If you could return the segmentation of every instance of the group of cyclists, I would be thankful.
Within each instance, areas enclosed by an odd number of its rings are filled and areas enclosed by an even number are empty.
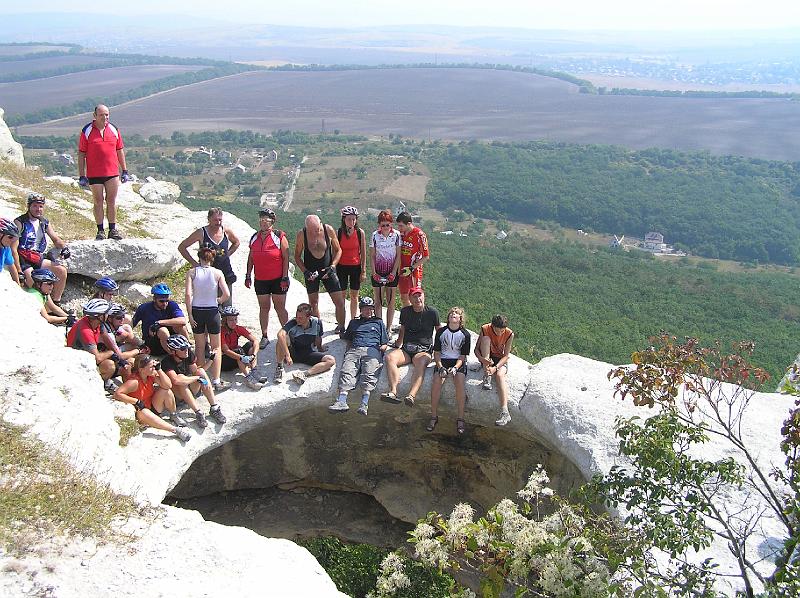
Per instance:
[[[260,339],[238,323],[239,310],[233,305],[233,284],[237,278],[229,258],[242,244],[233,231],[224,227],[221,208],[208,210],[208,223],[179,243],[179,252],[191,265],[185,281],[185,311],[172,297],[172,290],[163,282],[152,286],[152,300],[138,306],[132,316],[115,298],[120,286],[108,276],[96,280],[94,296],[84,304],[82,319],[60,307],[70,251],[43,215],[46,199],[35,192],[28,197],[28,211],[15,220],[0,219],[0,259],[15,280],[42,303],[41,314],[49,323],[68,326],[67,345],[93,355],[107,391],[117,400],[134,406],[139,423],[173,432],[184,441],[188,440],[187,422],[176,410],[181,400],[193,410],[197,427],[206,428],[209,417],[220,424],[226,422],[215,395],[231,386],[219,376],[223,370],[242,373],[246,387],[259,391],[270,379],[258,371],[258,353],[269,345],[269,311],[274,308],[281,327],[276,336],[276,363],[272,383],[282,383],[286,367],[303,363],[308,369],[295,368],[291,377],[298,383],[334,368],[337,360],[323,346],[323,325],[318,308],[320,284],[328,292],[336,310],[335,334],[348,342],[332,411],[347,411],[347,394],[360,385],[362,392],[359,413],[367,415],[369,398],[385,365],[390,389],[380,397],[384,402],[413,405],[429,364],[434,363],[429,431],[436,427],[441,386],[450,377],[454,381],[458,414],[456,428],[459,435],[465,432],[464,416],[466,365],[471,336],[464,328],[464,310],[453,306],[443,326],[437,310],[426,305],[422,287],[423,265],[429,260],[428,239],[406,211],[394,217],[388,209],[378,212],[376,229],[368,236],[359,225],[359,210],[352,206],[342,207],[338,230],[310,214],[294,238],[294,263],[304,278],[308,301],[297,306],[294,318],[289,319],[285,301],[289,286],[289,239],[276,225],[277,216],[272,209],[259,210],[259,229],[251,236],[244,285],[254,289],[259,305]],[[503,315],[483,326],[474,350],[484,374],[483,386],[490,390],[495,379],[501,410],[497,426],[509,423],[505,375],[514,335]],[[399,367],[412,366],[412,382],[402,401],[398,396]],[[398,289],[401,306],[399,327],[392,328]],[[211,407],[206,417],[196,399],[202,393]],[[372,296],[361,296],[361,285],[370,280]],[[195,347],[188,341],[191,326]],[[48,237],[54,247],[46,252]],[[140,336],[133,330],[141,324]]]

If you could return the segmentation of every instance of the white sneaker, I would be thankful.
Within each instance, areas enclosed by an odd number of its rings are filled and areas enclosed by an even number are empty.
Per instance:
[[[328,407],[329,411],[339,412],[340,411],[342,412],[350,410],[348,404],[344,401],[337,401]]]
[[[180,427],[176,427],[175,432],[176,436],[183,442],[188,442],[191,438],[191,433],[187,429]]]
[[[362,403],[357,411],[360,414],[366,416],[368,413],[368,405],[363,403]]]
[[[492,390],[492,376],[488,375],[485,375],[482,382],[482,388],[486,390]]]
[[[259,350],[262,350],[266,348],[270,341],[269,340],[266,336],[262,336],[262,337],[259,343]]]
[[[501,412],[499,419],[495,421],[495,425],[500,426],[505,426],[511,422],[511,418],[510,414],[507,410]]]
[[[247,387],[253,390],[260,390],[263,386],[263,385],[249,376],[246,376],[244,382]]]

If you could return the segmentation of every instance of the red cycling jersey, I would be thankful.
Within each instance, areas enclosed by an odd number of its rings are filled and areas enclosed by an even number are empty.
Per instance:
[[[255,233],[251,238],[249,243],[251,259],[254,267],[254,278],[261,281],[274,280],[283,277],[283,259],[281,249],[281,240],[284,236],[283,232],[273,230],[264,237],[260,231]]]
[[[424,257],[429,257],[428,241],[425,234],[419,227],[415,227],[402,235],[401,256],[401,268],[411,267],[418,261]],[[420,266],[419,270],[421,274],[422,267]]]
[[[117,151],[124,148],[122,137],[118,129],[109,122],[102,133],[92,122],[88,125],[84,126],[79,137],[79,152],[85,154],[86,160],[86,177],[93,178],[111,176],[119,176],[119,169]]]

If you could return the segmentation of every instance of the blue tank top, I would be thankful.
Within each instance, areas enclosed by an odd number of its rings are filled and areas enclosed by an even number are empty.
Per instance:
[[[238,279],[233,271],[228,252],[230,244],[227,234],[223,231],[223,236],[220,243],[215,243],[208,233],[206,227],[202,227],[203,235],[203,239],[202,244],[208,244],[214,247],[216,252],[213,264],[214,267],[222,271],[227,284],[231,284]]]

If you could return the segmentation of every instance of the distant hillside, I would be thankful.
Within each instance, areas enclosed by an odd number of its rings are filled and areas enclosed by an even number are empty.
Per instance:
[[[434,174],[428,193],[429,200],[440,209],[458,208],[484,218],[501,218],[530,223],[551,221],[567,227],[643,237],[649,230],[662,233],[669,242],[705,257],[792,265],[800,263],[800,163],[770,161],[665,150],[632,151],[612,146],[581,146],[541,142],[525,144],[464,144],[426,151],[425,156]]]

